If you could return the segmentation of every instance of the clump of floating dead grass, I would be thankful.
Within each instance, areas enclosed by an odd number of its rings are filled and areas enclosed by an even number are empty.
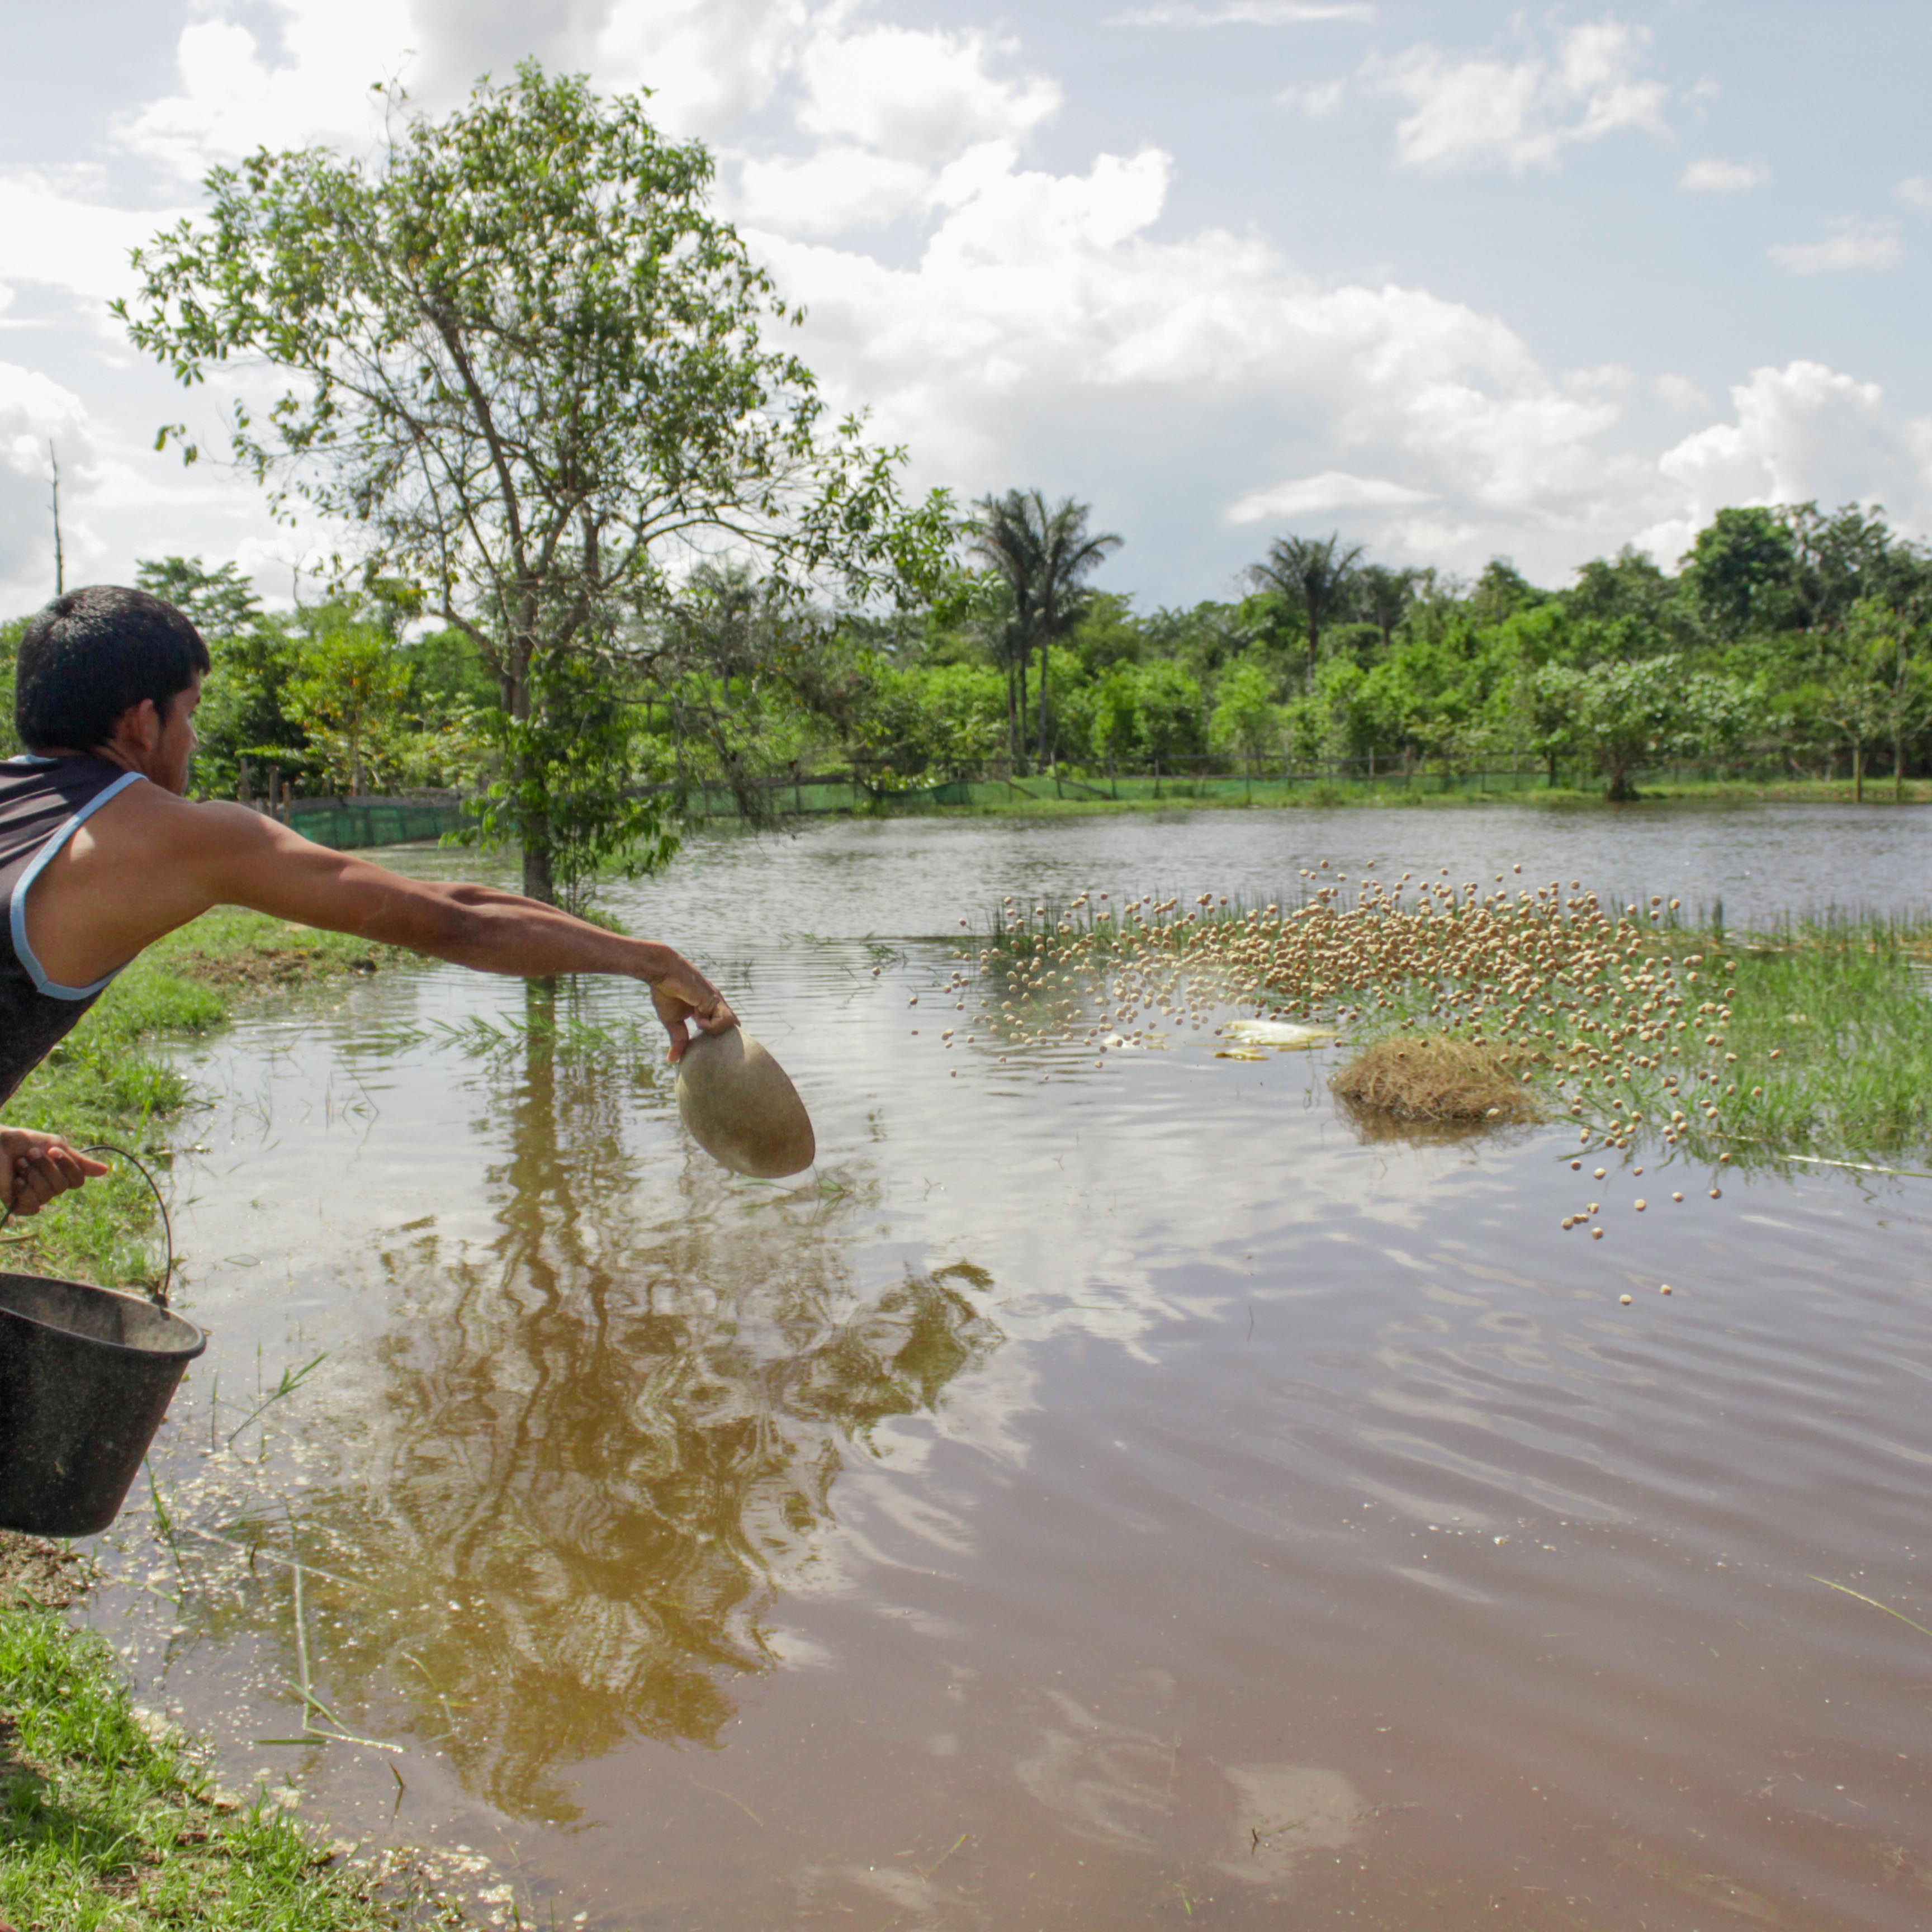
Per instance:
[[[1376,1041],[1358,1052],[1331,1080],[1331,1088],[1350,1112],[1407,1124],[1474,1124],[1529,1121],[1540,1112],[1534,1094],[1508,1054],[1493,1046],[1438,1032],[1405,1033]]]

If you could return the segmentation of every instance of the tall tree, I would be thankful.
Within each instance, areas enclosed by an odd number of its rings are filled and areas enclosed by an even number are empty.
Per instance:
[[[1795,554],[1796,599],[1802,622],[1812,631],[1837,632],[1844,624],[1855,604],[1863,597],[1886,593],[1910,553],[1909,546],[1899,544],[1880,506],[1848,504],[1828,514],[1814,502],[1782,506],[1775,514],[1791,536]]]
[[[760,327],[800,320],[729,226],[706,212],[713,164],[704,147],[661,136],[636,97],[606,98],[526,62],[507,86],[481,84],[465,105],[439,121],[419,115],[392,88],[386,135],[370,165],[320,149],[257,154],[207,177],[208,212],[160,235],[136,256],[143,284],[134,302],[116,304],[135,343],[193,386],[232,360],[263,362],[287,385],[265,412],[235,402],[228,424],[237,463],[273,488],[278,511],[305,501],[370,574],[389,573],[422,586],[424,608],[474,639],[500,681],[501,707],[492,722],[506,763],[486,824],[522,844],[525,891],[552,900],[552,817],[621,807],[622,788],[579,800],[573,722],[628,614],[699,553],[755,550],[790,585],[829,573],[862,598],[932,566],[952,536],[943,497],[908,512],[896,484],[902,453],[868,446],[856,419],[829,425],[808,368],[761,340]],[[176,424],[161,432],[194,460],[196,447]]]
[[[1394,629],[1406,616],[1414,600],[1418,573],[1415,569],[1373,564],[1360,566],[1355,573],[1355,605],[1363,619],[1377,626],[1384,651],[1391,645]]]
[[[1024,688],[1026,664],[1036,649],[1040,656],[1036,757],[1042,765],[1048,760],[1050,746],[1048,663],[1051,644],[1072,631],[1085,608],[1088,595],[1083,581],[1123,541],[1116,534],[1089,532],[1090,507],[1070,497],[1050,508],[1042,492],[1034,488],[980,500],[968,526],[969,545],[1009,586],[1013,604],[1014,646]]]
[[[1720,636],[1732,640],[1749,633],[1778,629],[1796,620],[1798,556],[1792,532],[1772,510],[1754,506],[1721,508],[1696,537],[1680,565],[1701,615]]]
[[[1312,692],[1322,628],[1342,607],[1364,547],[1358,544],[1344,547],[1338,531],[1324,538],[1284,536],[1271,542],[1266,560],[1251,567],[1248,576],[1258,589],[1274,589],[1297,603],[1304,616],[1307,647],[1306,688]]]
[[[1824,688],[1823,715],[1841,730],[1854,754],[1855,798],[1863,800],[1863,739],[1875,739],[1888,745],[1892,755],[1894,799],[1902,798],[1907,743],[1932,722],[1932,664],[1925,655],[1925,617],[1922,607],[1899,608],[1875,596],[1859,599],[1849,614],[1840,644],[1840,663]]]

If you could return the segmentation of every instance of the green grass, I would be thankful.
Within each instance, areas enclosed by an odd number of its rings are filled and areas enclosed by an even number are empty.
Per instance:
[[[137,1719],[109,1647],[91,1634],[73,1630],[52,1610],[0,1609],[0,1917],[24,1931],[77,1932],[170,1926],[249,1932],[369,1932],[406,1922],[410,1900],[384,1891],[375,1874],[335,1864],[313,1835],[264,1799],[246,1804],[214,1790],[208,1770],[179,1738],[161,1727],[155,1736]]]
[[[1157,796],[1151,778],[1120,779],[1119,796],[1109,796],[1106,778],[1068,780],[1066,796],[1058,796],[1052,776],[1024,778],[1016,793],[986,783],[974,788],[987,794],[968,804],[945,804],[913,794],[874,800],[861,809],[865,815],[952,818],[1088,816],[1112,814],[1244,809],[1276,811],[1347,807],[1466,808],[1505,804],[1548,808],[1604,808],[1602,783],[1566,782],[1552,788],[1539,776],[1500,774],[1485,781],[1442,778],[1418,773],[1412,785],[1381,778],[1303,780],[1285,787],[1277,778],[1244,786],[1238,776],[1162,780]],[[1673,778],[1662,773],[1640,776],[1638,803],[1852,802],[1855,790],[1850,780]],[[1909,779],[1899,802],[1932,804],[1932,780]],[[1866,782],[1864,803],[1881,805],[1894,802],[1889,776]]]
[[[240,999],[344,973],[370,971],[400,954],[348,935],[320,932],[254,913],[222,908],[172,934],[133,962],[4,1107],[6,1124],[59,1133],[77,1145],[107,1141],[130,1150],[152,1166],[166,1166],[169,1128],[194,1097],[170,1049],[223,1025]],[[162,1267],[154,1200],[139,1176],[118,1160],[112,1176],[63,1197],[32,1220],[13,1222],[0,1237],[0,1266],[127,1286],[153,1284]]]

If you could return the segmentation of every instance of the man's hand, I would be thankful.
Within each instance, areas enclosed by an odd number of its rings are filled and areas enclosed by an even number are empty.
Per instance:
[[[669,1063],[676,1066],[691,1043],[686,1021],[694,1018],[702,1033],[719,1034],[738,1024],[736,1016],[717,989],[689,962],[672,952],[668,968],[649,982],[654,1005],[670,1036]]]
[[[31,1130],[0,1128],[0,1203],[19,1216],[32,1216],[60,1193],[80,1186],[86,1179],[104,1176],[110,1171],[106,1163],[77,1150],[57,1136]]]

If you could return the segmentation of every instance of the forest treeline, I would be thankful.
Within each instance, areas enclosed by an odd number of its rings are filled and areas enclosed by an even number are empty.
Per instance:
[[[848,772],[880,793],[988,772],[1319,770],[1338,760],[1358,772],[1455,771],[1526,756],[1624,796],[1639,768],[1669,761],[1732,762],[1803,775],[1916,772],[1932,753],[1932,554],[1892,530],[1875,508],[1804,505],[1721,511],[1672,574],[1635,550],[1587,564],[1564,589],[1539,588],[1499,558],[1474,579],[1378,562],[1335,536],[1276,539],[1229,598],[1150,610],[1095,579],[1118,540],[1089,533],[1085,506],[1019,491],[977,504],[935,596],[888,616],[814,608],[741,568],[704,567],[614,635],[568,703],[577,756],[619,790],[722,781],[755,795],[760,779],[795,772]],[[235,796],[248,760],[259,795],[272,766],[292,789],[331,796],[484,786],[500,769],[501,684],[464,632],[426,621],[405,587],[378,581],[356,594],[272,613],[234,566],[171,556],[142,564],[137,580],[187,610],[208,638],[216,665],[202,706],[196,785],[208,796]]]

